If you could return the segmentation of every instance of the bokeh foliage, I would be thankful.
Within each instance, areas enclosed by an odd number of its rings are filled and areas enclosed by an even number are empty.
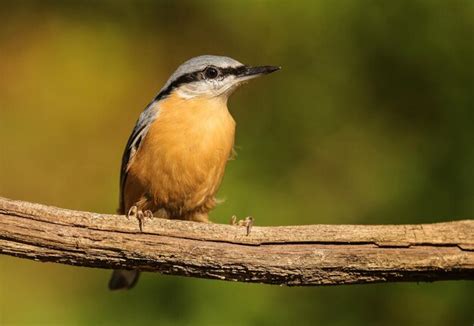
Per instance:
[[[219,196],[227,200],[212,213],[214,221],[226,224],[231,215],[253,215],[259,225],[330,223],[415,223],[467,218],[474,216],[474,2],[469,0],[335,1],[21,1],[1,1],[0,7],[0,195],[76,209],[111,213],[117,208],[119,163],[123,147],[138,115],[178,65],[192,56],[209,53],[228,55],[248,64],[274,64],[284,66],[281,72],[248,84],[230,99],[230,108],[237,122],[237,160],[230,162]],[[130,324],[138,322],[167,325],[272,325],[276,324],[371,325],[423,324],[428,325],[471,325],[473,321],[474,285],[470,282],[445,282],[430,284],[395,284],[317,288],[284,288],[250,284],[242,284],[145,274],[134,291],[113,294],[105,290],[110,271],[44,264],[0,256],[0,324]]]

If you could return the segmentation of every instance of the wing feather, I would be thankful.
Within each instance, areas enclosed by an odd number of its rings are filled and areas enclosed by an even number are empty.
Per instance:
[[[140,146],[148,131],[151,125],[156,119],[159,113],[158,101],[154,100],[156,101],[151,102],[140,115],[132,132],[129,138],[123,154],[122,159],[120,177],[120,187],[119,212],[125,215],[124,208],[124,189],[129,167],[129,165]]]

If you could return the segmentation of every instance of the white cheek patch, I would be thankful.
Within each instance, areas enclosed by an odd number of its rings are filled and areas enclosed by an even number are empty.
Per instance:
[[[234,89],[239,85],[234,76],[229,76],[222,80],[217,79],[211,80],[203,80],[182,85],[178,87],[176,91],[181,97],[185,99],[189,99],[200,96],[215,97],[223,95],[227,96],[231,94]]]
[[[197,81],[199,82],[195,82],[187,84],[182,85],[177,88],[177,93],[183,98],[188,99],[204,95],[208,93],[209,87],[205,81]]]

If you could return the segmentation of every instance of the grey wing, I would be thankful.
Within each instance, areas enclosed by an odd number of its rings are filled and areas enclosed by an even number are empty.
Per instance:
[[[156,101],[152,101],[140,115],[130,137],[129,138],[123,154],[122,159],[120,177],[120,184],[119,213],[125,214],[124,209],[124,202],[123,193],[128,171],[129,163],[139,148],[142,141],[146,135],[153,121],[157,118],[159,109]]]

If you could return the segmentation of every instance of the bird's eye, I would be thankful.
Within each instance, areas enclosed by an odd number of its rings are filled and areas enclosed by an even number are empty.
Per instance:
[[[212,67],[207,67],[205,71],[205,77],[209,79],[213,79],[217,77],[219,75],[219,71],[216,68]]]

